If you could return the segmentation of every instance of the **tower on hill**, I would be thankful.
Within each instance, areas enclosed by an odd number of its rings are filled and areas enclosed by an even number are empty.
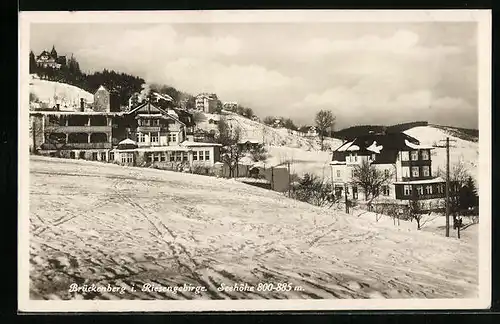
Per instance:
[[[105,87],[101,85],[94,94],[94,101],[93,106],[94,104],[93,110],[97,112],[110,112],[110,93]]]

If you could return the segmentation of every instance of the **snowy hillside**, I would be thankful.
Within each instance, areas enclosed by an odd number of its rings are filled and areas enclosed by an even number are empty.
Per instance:
[[[452,142],[450,142],[450,165],[452,166],[461,160],[465,166],[477,183],[478,175],[479,148],[477,142],[464,140],[454,136],[444,130],[430,126],[423,127],[416,127],[405,131],[405,133],[418,139],[422,144],[429,145],[442,145],[445,143],[439,140],[444,140],[448,136]],[[437,171],[438,167],[445,171],[446,167],[446,148],[434,148],[432,155],[433,172]]]
[[[96,162],[34,157],[30,160],[30,230],[31,298],[40,299],[62,298],[99,299],[136,298],[149,299],[311,298],[433,298],[474,297],[477,293],[477,240],[446,238],[440,233],[417,231],[412,223],[398,227],[389,222],[376,222],[372,219],[319,208],[287,198],[280,194],[230,180],[150,169],[130,168]],[[223,292],[216,288],[222,284],[245,283],[256,286],[260,283],[289,283],[301,289],[288,291]],[[76,282],[84,284],[125,286],[124,294],[68,293],[69,284]],[[144,283],[163,287],[189,285],[207,287],[202,293],[141,291]],[[462,236],[467,237],[470,231],[464,230]]]
[[[285,128],[274,128],[253,120],[244,117],[234,113],[227,112],[226,118],[233,126],[239,126],[243,131],[243,135],[244,139],[252,140],[256,140],[260,142],[264,141],[264,145],[277,146],[285,146],[293,148],[298,148],[306,150],[320,150],[320,143],[319,138],[307,137],[296,131],[289,130]],[[334,149],[341,144],[341,140],[325,138],[325,146],[330,147]]]
[[[40,104],[51,108],[58,102],[61,110],[75,110],[80,104],[80,98],[84,98],[87,103],[93,103],[93,94],[90,93],[80,88],[68,84],[38,79],[37,77],[32,75],[30,82],[30,94],[33,94],[39,103]]]
[[[331,155],[330,151],[320,151],[321,145],[318,137],[306,137],[298,132],[282,128],[274,128],[231,112],[223,111],[228,122],[234,127],[241,127],[243,140],[252,140],[264,143],[269,155],[268,159],[264,162],[266,166],[276,166],[288,161],[290,162],[291,172],[301,176],[305,173],[313,173],[321,177],[329,178],[331,171],[329,165],[331,159]],[[205,119],[197,126],[206,130],[216,130],[217,126],[209,123],[209,119],[219,120],[220,115],[210,114],[205,114]],[[334,138],[325,138],[325,147],[334,149],[341,145],[342,141]]]

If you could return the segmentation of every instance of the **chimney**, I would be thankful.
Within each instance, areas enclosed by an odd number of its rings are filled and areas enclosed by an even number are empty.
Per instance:
[[[80,98],[80,110],[78,111],[83,112],[84,110],[84,105],[85,107],[84,98]]]

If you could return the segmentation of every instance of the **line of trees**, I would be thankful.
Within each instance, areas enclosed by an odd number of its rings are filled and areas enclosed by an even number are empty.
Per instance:
[[[235,105],[228,108],[229,111],[236,113],[247,118],[252,118],[254,115],[254,113],[252,109],[248,107],[241,105]]]
[[[119,99],[120,105],[127,105],[131,95],[136,92],[140,92],[145,80],[139,77],[128,74],[105,69],[104,70],[91,73],[85,73],[81,71],[79,63],[73,55],[68,59],[66,64],[57,69],[56,68],[39,66],[37,65],[34,53],[31,51],[29,55],[29,64],[30,74],[36,74],[42,79],[70,84],[80,88],[91,93],[95,92],[100,85],[104,85],[109,90],[116,93]]]

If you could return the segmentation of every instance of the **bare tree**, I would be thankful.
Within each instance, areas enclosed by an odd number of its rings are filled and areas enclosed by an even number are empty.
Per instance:
[[[416,198],[416,194],[412,194],[412,198],[409,202],[408,210],[410,219],[411,221],[415,220],[417,224],[417,230],[420,230],[422,225],[421,222],[422,219],[424,214],[422,206],[422,203]]]
[[[244,153],[240,148],[238,144],[241,138],[241,128],[239,127],[232,128],[225,118],[221,118],[218,124],[218,133],[216,139],[218,143],[222,145],[221,152],[221,158],[222,162],[228,165],[230,173],[229,176],[233,177],[237,176],[234,171],[237,170],[238,164]]]
[[[262,146],[259,146],[259,147],[251,149],[249,152],[249,153],[251,157],[254,162],[265,161],[267,158],[268,157],[266,149]]]
[[[450,213],[453,215],[454,221],[461,210],[460,190],[467,185],[470,176],[463,162],[459,161],[451,166],[450,171],[449,179],[450,179],[449,201],[448,201]],[[446,171],[438,168],[437,175],[443,178],[446,178]]]
[[[386,172],[382,170],[378,169],[367,160],[363,160],[360,165],[354,166],[352,180],[351,178],[351,183],[362,188],[364,192],[366,202],[370,196],[371,198],[369,204],[376,198],[379,196],[383,185],[388,185],[393,176],[393,172]]]
[[[316,206],[323,207],[328,206],[328,208],[332,207],[334,203],[339,201],[339,198],[335,196],[335,194],[332,185],[317,176],[313,174],[306,173],[303,177],[298,180],[298,184],[293,188],[292,194],[295,199],[312,204]]]
[[[321,110],[316,114],[315,121],[319,134],[321,145],[321,150],[324,150],[324,141],[325,133],[326,135],[328,129],[332,130],[334,126],[335,120],[336,119],[333,115],[331,111]]]

